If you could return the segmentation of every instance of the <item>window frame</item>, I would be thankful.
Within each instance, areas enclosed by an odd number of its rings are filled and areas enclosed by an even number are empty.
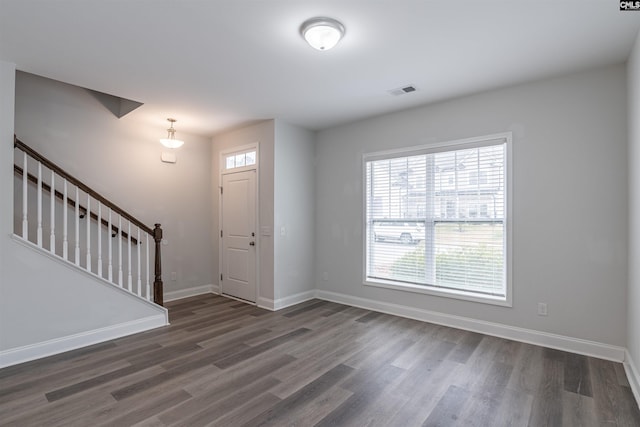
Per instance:
[[[513,166],[512,155],[513,145],[512,131],[494,134],[409,147],[366,153],[362,155],[361,174],[363,179],[362,192],[362,271],[363,285],[406,292],[423,294],[507,307],[512,307],[513,296],[512,281],[512,227],[513,217],[512,200],[513,178],[512,174]],[[367,162],[420,155],[493,145],[498,141],[503,141],[505,146],[504,187],[505,207],[505,217],[504,221],[505,231],[505,296],[486,295],[468,291],[442,288],[426,285],[414,284],[384,279],[371,278],[367,276],[369,235],[367,231]]]
[[[220,164],[222,172],[227,172],[232,173],[255,169],[258,162],[258,152],[257,145],[253,144],[252,145],[248,145],[226,152],[221,152],[222,157]],[[235,157],[239,155],[245,155],[253,152],[254,156],[254,163],[249,165],[235,166],[231,168],[227,168],[227,159],[231,157]]]

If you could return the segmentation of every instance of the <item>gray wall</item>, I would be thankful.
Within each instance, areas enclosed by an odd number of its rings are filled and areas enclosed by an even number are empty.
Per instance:
[[[127,322],[136,321],[155,316],[163,312],[131,297],[109,288],[104,284],[100,283],[18,243],[12,237],[13,203],[2,202],[0,209],[0,351],[16,348],[118,325]],[[0,143],[0,176],[1,194],[5,200],[12,200],[13,184],[13,150],[15,65],[0,61]],[[0,366],[5,365],[4,360],[0,360]]]
[[[631,356],[636,369],[640,368],[640,169],[637,165],[640,165],[640,33],[639,33],[631,56],[628,61],[627,69],[628,83],[628,112],[629,146],[628,166],[629,174],[629,248],[628,261],[629,267],[628,312],[627,325],[628,329],[627,342],[627,347]]]
[[[212,284],[213,280],[211,232],[211,144],[209,138],[183,133],[177,123],[177,137],[185,140],[185,145],[176,151],[177,164],[167,164],[160,161],[161,145],[158,140],[166,135],[166,122],[156,126],[147,125],[144,116],[144,106],[119,120],[87,91],[81,88],[18,71],[16,78],[15,132],[21,140],[43,154],[94,189],[150,226],[157,222],[162,224],[167,245],[162,247],[163,278],[166,292]],[[171,281],[171,272],[177,272],[177,281]]]
[[[624,66],[618,65],[544,80],[488,92],[366,120],[319,132],[316,143],[316,285],[318,289],[381,301],[621,346],[626,346],[627,231],[627,173],[626,82]],[[513,308],[507,308],[445,298],[363,286],[363,248],[362,157],[363,153],[496,133],[513,130]],[[536,316],[537,302],[548,302],[549,317]],[[328,280],[323,281],[322,272],[328,272]]]
[[[215,271],[215,277],[219,278],[219,233],[220,229],[219,218],[220,200],[219,196],[220,176],[220,153],[226,150],[259,142],[259,208],[258,231],[259,262],[258,304],[261,299],[274,300],[274,244],[273,235],[274,213],[274,156],[275,120],[269,120],[212,137],[213,146],[211,156],[211,162],[212,168],[211,177],[213,192],[212,200],[213,210],[213,229],[212,242],[215,254],[213,263]],[[264,236],[261,231],[262,227],[268,227],[271,232],[271,236]],[[215,284],[219,284],[217,279]]]
[[[277,120],[275,128],[275,152],[274,183],[275,201],[274,206],[275,296],[275,300],[315,289],[314,276],[315,197],[314,134],[302,128]]]
[[[276,300],[314,289],[313,269],[314,257],[314,165],[314,133],[278,120],[270,120],[221,134],[213,137],[213,148],[211,157],[214,215],[213,227],[214,231],[213,240],[217,261],[219,250],[219,203],[218,188],[220,184],[220,152],[257,142],[259,143],[259,222],[258,226],[259,264],[258,305],[271,306]],[[262,231],[265,226],[270,230],[270,236],[263,235]],[[285,235],[281,236],[281,226],[285,231]],[[216,275],[218,266],[216,261]]]

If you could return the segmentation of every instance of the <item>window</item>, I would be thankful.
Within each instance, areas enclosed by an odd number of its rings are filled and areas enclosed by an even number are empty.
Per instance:
[[[251,166],[256,164],[256,150],[246,152],[229,154],[225,156],[225,168],[226,170],[244,167],[247,166]]]
[[[420,147],[401,152],[377,153],[365,155],[366,194],[365,199],[365,284],[428,293],[451,295],[461,298],[510,305],[509,284],[509,201],[508,163],[511,134],[477,138],[427,147]]]

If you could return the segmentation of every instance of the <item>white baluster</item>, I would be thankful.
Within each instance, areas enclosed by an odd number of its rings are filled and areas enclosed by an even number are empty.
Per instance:
[[[149,259],[149,234],[145,232],[146,238],[146,290],[146,299],[150,301],[150,290]]]
[[[38,175],[37,180],[38,178],[37,189],[37,243],[38,247],[42,247],[42,166],[41,162],[38,162]]]
[[[129,220],[128,227],[128,234],[127,238],[128,250],[127,257],[128,255],[128,273],[127,288],[131,293],[132,291],[132,278],[131,257],[131,223]]]
[[[91,197],[88,193],[87,195],[87,203],[85,219],[86,221],[86,247],[87,245],[86,254],[86,267],[87,271],[92,272],[91,263],[91,251],[90,238],[91,232],[90,234],[91,217],[90,213]]]
[[[98,259],[97,272],[98,276],[102,277],[102,237],[101,239],[102,231],[101,227],[102,223],[101,208],[101,203],[102,202],[98,201],[97,216],[97,225],[98,223],[97,232],[97,239]]]
[[[63,181],[63,258],[68,261],[68,193],[67,182],[66,177]]]
[[[122,217],[123,216],[119,215],[118,226],[118,232],[117,236],[118,240],[118,266],[119,270],[118,275],[118,283],[120,287],[123,287],[123,281],[122,258],[122,235],[121,237],[122,229]]]
[[[137,235],[137,294],[138,296],[142,296],[142,292],[141,288],[142,286],[141,275],[141,246],[140,233],[140,229],[138,226]]]
[[[108,236],[107,234],[108,241],[108,280],[113,283],[112,255],[112,235],[113,231],[112,230],[112,210],[113,209],[109,208],[108,221]]]
[[[79,190],[76,185],[75,196],[75,264],[80,266],[80,246],[79,225],[79,219],[80,215],[79,208]]]
[[[23,188],[22,195],[23,199],[22,220],[22,237],[26,240],[28,240],[28,159],[25,151],[23,154]]]
[[[56,201],[55,182],[55,173],[52,169],[51,174],[50,211],[50,250],[52,253],[56,253],[55,246],[55,205]]]

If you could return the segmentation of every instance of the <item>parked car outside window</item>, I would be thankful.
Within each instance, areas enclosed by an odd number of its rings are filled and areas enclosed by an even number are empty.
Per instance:
[[[407,244],[418,243],[424,239],[425,231],[424,224],[415,222],[410,222],[391,221],[387,222],[375,222],[373,228],[375,241],[392,241]]]

